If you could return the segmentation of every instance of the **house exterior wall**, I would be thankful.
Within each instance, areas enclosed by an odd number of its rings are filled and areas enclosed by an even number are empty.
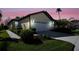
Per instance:
[[[70,27],[75,29],[79,29],[79,22],[78,21],[76,22],[72,22],[70,25]]]
[[[20,27],[20,23],[19,25],[18,21],[14,21],[10,22],[9,26],[8,24],[9,29],[16,29]]]
[[[28,29],[29,29],[29,17],[26,18],[20,21],[20,23],[22,27],[23,30]]]
[[[14,29],[15,28],[14,21],[12,22],[8,25],[9,29]]]
[[[9,29],[12,29],[12,24],[10,24],[8,25]]]
[[[29,25],[29,18],[31,23],[31,28],[36,28],[38,32],[39,31],[44,31],[49,30],[54,27],[54,21],[52,21],[43,13],[38,13],[40,14],[31,15],[30,18],[28,17],[20,21],[21,25],[23,29],[29,29],[30,28]]]

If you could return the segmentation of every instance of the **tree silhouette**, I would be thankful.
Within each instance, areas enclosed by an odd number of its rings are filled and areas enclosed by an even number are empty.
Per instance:
[[[70,21],[75,20],[77,20],[73,17],[70,17],[69,19]]]
[[[1,22],[2,15],[2,11],[0,9],[0,20]]]
[[[59,19],[61,19],[60,15],[60,11],[61,12],[63,11],[59,8],[57,8],[56,11],[58,13]]]
[[[21,18],[17,16],[16,17],[15,19],[18,20]]]

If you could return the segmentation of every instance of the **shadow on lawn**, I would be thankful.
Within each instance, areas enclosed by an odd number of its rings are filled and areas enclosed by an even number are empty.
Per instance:
[[[18,42],[18,39],[13,38],[9,38],[3,39],[0,38],[1,46],[0,47],[0,51],[8,51],[8,48],[9,42]]]
[[[9,42],[15,42],[18,43],[20,40],[14,38],[7,38],[1,41],[2,43],[0,47],[0,51],[8,51]],[[38,40],[35,40],[35,42],[31,42],[26,44],[34,44],[35,43],[37,46],[38,44],[36,42],[38,42]],[[73,46],[72,48],[71,51],[74,51],[74,47],[76,47],[73,45]],[[26,43],[26,42],[25,43]],[[42,42],[43,43],[43,42]]]

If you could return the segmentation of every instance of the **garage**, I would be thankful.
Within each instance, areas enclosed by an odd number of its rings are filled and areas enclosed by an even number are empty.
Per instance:
[[[33,26],[32,27],[32,28],[36,28],[36,31],[46,31],[50,30],[54,27],[53,24],[54,24],[53,21],[50,25],[50,22],[41,22],[39,23],[35,22]]]
[[[54,23],[55,21],[50,15],[47,11],[42,11],[38,12],[32,13],[28,15],[21,18],[20,21],[19,21],[23,29],[23,30],[32,28],[36,28],[36,31],[47,31],[54,28]],[[23,25],[24,24],[26,25]],[[28,27],[25,27],[26,26]]]

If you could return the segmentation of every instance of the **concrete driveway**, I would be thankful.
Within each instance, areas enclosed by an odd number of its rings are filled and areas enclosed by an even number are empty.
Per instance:
[[[66,41],[71,43],[75,45],[75,46],[74,50],[77,51],[79,51],[79,36],[75,36],[71,34],[62,33],[58,32],[46,31],[42,32],[39,32],[39,34],[43,34],[48,36],[52,38],[54,38],[60,40]]]
[[[71,43],[75,45],[74,51],[79,51],[79,36],[67,36],[69,37],[64,37],[54,38],[56,39],[66,41]]]
[[[49,31],[41,31],[43,32],[38,32],[39,34],[43,34],[48,36],[51,37],[58,38],[59,37],[63,37],[72,36],[72,34],[60,33],[61,32]]]

